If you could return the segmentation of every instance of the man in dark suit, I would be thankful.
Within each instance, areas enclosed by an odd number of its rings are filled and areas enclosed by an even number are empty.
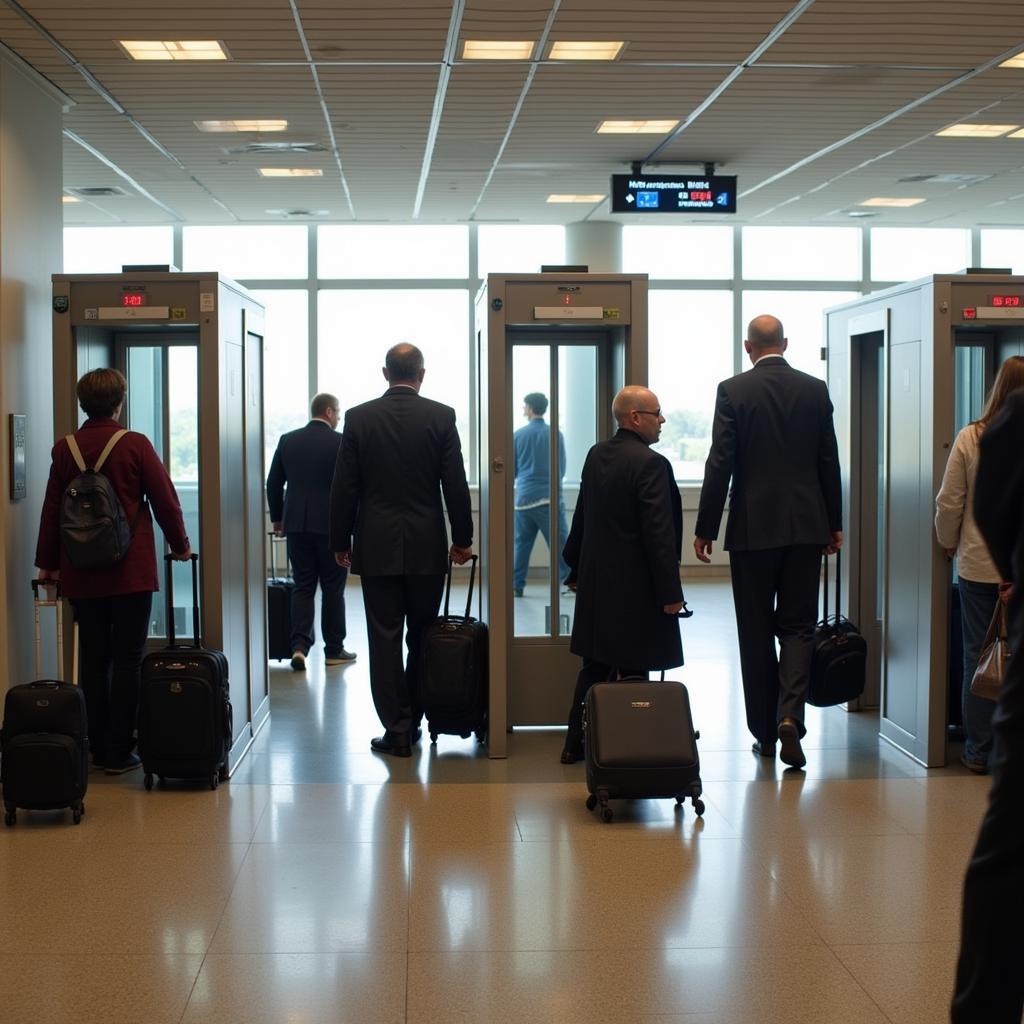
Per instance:
[[[591,447],[583,467],[580,491],[563,555],[570,568],[566,583],[577,595],[570,650],[583,659],[570,709],[562,763],[571,764],[583,757],[583,702],[591,685],[616,676],[645,675],[651,669],[671,668],[683,663],[677,616],[683,605],[679,572],[682,537],[681,502],[669,461],[649,448],[658,438],[664,421],[656,395],[645,387],[629,386],[618,392],[611,408],[619,428],[614,437]]]
[[[306,668],[306,656],[313,645],[314,597],[319,582],[322,597],[321,624],[327,666],[333,666],[352,661],[357,656],[344,648],[346,632],[344,592],[348,569],[337,565],[328,541],[330,486],[341,439],[336,430],[339,418],[339,403],[335,396],[324,393],[315,396],[311,404],[311,421],[304,427],[285,434],[280,438],[267,479],[267,496],[274,533],[287,538],[287,553],[293,569],[295,584],[291,601],[292,633],[292,668],[299,672]]]
[[[974,498],[974,516],[1002,577],[1013,583],[1008,598],[1009,645],[1012,655],[993,719],[993,747],[989,762],[994,784],[964,885],[961,944],[951,1016],[952,1024],[1019,1024],[1024,1004],[1024,975],[1020,968],[1024,947],[1021,912],[1024,901],[1024,834],[1019,813],[1024,800],[1024,512],[1024,389],[1017,389],[982,434]]]
[[[418,395],[425,374],[422,352],[411,344],[399,344],[388,351],[383,373],[390,386],[383,396],[348,410],[331,493],[331,546],[337,560],[360,575],[368,630],[371,686],[375,707],[386,732],[370,741],[372,750],[407,758],[419,736],[420,710],[417,677],[422,629],[437,617],[449,555],[455,564],[463,564],[470,558],[473,532],[470,496],[453,409]],[[441,493],[450,523],[453,542],[449,550]],[[406,630],[407,662],[403,668],[402,633]]]
[[[806,762],[800,742],[806,731],[803,720],[817,614],[822,550],[831,554],[841,546],[841,485],[831,403],[825,382],[790,367],[783,357],[787,344],[781,322],[771,315],[752,319],[744,345],[754,368],[719,384],[711,450],[706,463],[693,548],[699,560],[708,562],[717,537],[731,477],[732,487],[724,548],[729,551],[748,727],[755,738],[753,750],[761,756],[774,757],[776,738],[781,742],[781,758],[786,764],[801,768]],[[776,655],[775,636],[779,638],[780,654]]]

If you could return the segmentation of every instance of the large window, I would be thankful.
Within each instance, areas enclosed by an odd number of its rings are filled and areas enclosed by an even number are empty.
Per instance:
[[[732,291],[682,291],[652,290],[649,295],[649,386],[658,396],[666,421],[656,448],[672,463],[677,480],[700,481],[710,445],[717,384],[734,374],[733,344]]]
[[[957,273],[971,265],[971,235],[968,229],[946,228],[872,228],[871,233],[871,278],[876,281],[905,282],[932,274]]]
[[[303,225],[267,225],[263,226],[190,227],[183,228],[183,269],[194,271],[215,271],[234,279],[302,279],[308,276],[307,230]]]
[[[477,276],[483,279],[490,273],[539,273],[542,265],[565,265],[565,228],[559,225],[531,226],[509,225],[495,225],[478,227],[478,247]]]
[[[1024,229],[987,229],[981,231],[981,266],[989,268],[1009,268],[1014,275],[1024,274]]]
[[[366,226],[329,225],[318,228],[318,274],[323,279],[395,279],[468,278],[468,229],[460,226]]]
[[[861,231],[854,227],[744,227],[742,231],[743,277],[747,279],[798,281],[810,278],[832,281],[858,281],[861,277]]]
[[[426,369],[422,395],[455,407],[459,432],[467,460],[470,439],[469,428],[470,366],[468,357],[469,315],[468,291],[464,289],[421,290],[321,290],[318,301],[318,389],[338,395],[342,410],[380,396],[388,387],[381,371],[388,348],[399,342],[413,342],[423,351]]]
[[[63,272],[67,274],[92,273],[121,273],[123,265],[173,265],[173,229],[169,226],[145,227],[120,227],[70,227],[63,230]]]
[[[693,279],[697,280],[728,279],[733,276],[733,229],[727,226],[627,226],[622,228],[622,266],[625,273],[646,273],[653,279]]]

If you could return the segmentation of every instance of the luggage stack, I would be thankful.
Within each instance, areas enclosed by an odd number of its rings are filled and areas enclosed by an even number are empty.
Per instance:
[[[488,626],[470,616],[478,556],[473,555],[465,615],[450,615],[449,608],[453,564],[449,558],[443,615],[423,631],[419,679],[420,699],[432,742],[441,734],[452,734],[467,738],[474,732],[479,743],[486,742],[488,723]]]
[[[12,687],[6,695],[0,745],[5,824],[9,827],[16,824],[16,809],[41,810],[71,808],[74,825],[78,825],[85,812],[84,799],[88,781],[89,757],[85,698],[77,684],[51,679],[37,679],[33,682]],[[41,607],[54,607],[56,616],[56,641],[58,672],[63,664],[63,611],[59,585],[55,582],[54,599],[40,598],[38,580],[33,580],[36,676],[41,676]],[[77,677],[77,644],[72,677]]]
[[[294,579],[286,575],[279,577],[276,570],[276,542],[280,539],[275,533],[270,532],[271,575],[267,582],[267,617],[268,659],[278,661],[291,659],[293,652],[291,648],[291,600],[295,585]]]
[[[193,596],[193,644],[176,644],[173,610],[172,555],[165,556],[167,567],[166,601],[169,645],[161,650],[147,654],[143,660],[138,723],[138,750],[143,764],[145,789],[152,789],[154,777],[205,780],[213,791],[227,778],[227,756],[232,737],[232,722],[227,659],[222,652],[205,649],[201,642],[198,573],[198,554],[191,554]]]

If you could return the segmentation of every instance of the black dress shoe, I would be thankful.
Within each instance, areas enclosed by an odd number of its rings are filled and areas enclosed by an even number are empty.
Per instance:
[[[786,764],[796,768],[805,767],[806,761],[800,742],[800,733],[798,724],[793,718],[784,718],[778,728],[780,744],[780,758]]]
[[[374,752],[388,754],[393,756],[406,758],[411,757],[411,748],[407,737],[388,736],[387,732],[384,736],[372,738],[370,744],[371,748]]]
[[[752,752],[759,756],[766,758],[774,759],[776,755],[775,747],[775,743],[768,744],[764,744],[760,741],[755,740],[752,745]]]

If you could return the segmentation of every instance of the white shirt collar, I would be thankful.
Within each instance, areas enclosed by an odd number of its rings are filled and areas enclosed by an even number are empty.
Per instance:
[[[770,353],[758,358],[753,365],[755,366],[765,360],[772,359],[777,359],[784,360],[784,356],[779,353]]]

